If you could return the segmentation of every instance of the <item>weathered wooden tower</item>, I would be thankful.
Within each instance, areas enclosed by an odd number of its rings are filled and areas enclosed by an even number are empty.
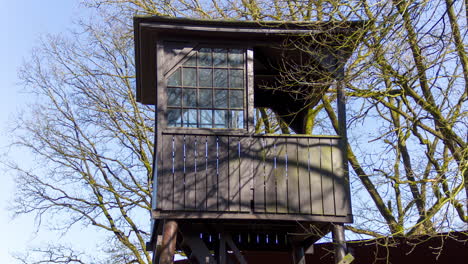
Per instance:
[[[241,251],[291,250],[295,263],[301,263],[304,250],[331,230],[337,245],[337,260],[345,253],[343,224],[353,222],[351,207],[345,148],[346,140],[344,96],[340,82],[343,76],[343,66],[355,47],[362,22],[333,23],[329,22],[295,23],[228,21],[213,21],[157,17],[139,17],[134,19],[137,84],[137,99],[140,103],[157,105],[152,220],[152,237],[147,247],[154,252],[154,263],[171,263],[175,249],[183,250],[193,263],[228,263],[230,259],[244,264]],[[337,88],[340,135],[305,135],[307,111],[314,107],[332,84]],[[268,107],[280,116],[296,134],[255,134],[254,107]],[[300,81],[286,80],[289,67],[304,68],[303,82],[315,85],[302,85]],[[234,253],[227,256],[227,248]]]

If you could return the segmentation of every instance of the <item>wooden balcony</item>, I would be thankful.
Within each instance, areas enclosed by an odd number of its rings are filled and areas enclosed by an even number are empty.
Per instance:
[[[158,159],[157,196],[156,210],[153,211],[153,218],[189,219],[243,219],[330,222],[352,222],[348,179],[343,168],[343,154],[340,147],[341,138],[334,136],[277,135],[239,135],[193,134],[185,133],[189,129],[180,129],[180,132],[162,133],[161,155]]]

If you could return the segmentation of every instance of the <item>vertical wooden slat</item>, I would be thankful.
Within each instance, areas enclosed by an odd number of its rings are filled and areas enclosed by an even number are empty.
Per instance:
[[[216,169],[217,163],[217,140],[216,136],[207,136],[207,166],[206,170],[207,184],[207,211],[217,211],[217,191],[218,187],[217,168]]]
[[[250,212],[251,208],[252,190],[253,179],[252,178],[252,156],[250,147],[251,143],[251,139],[248,137],[241,137],[240,140],[240,155],[239,159],[240,165],[240,212]]]
[[[174,138],[174,165],[173,163],[174,169],[174,210],[183,210],[185,207],[185,186],[184,165],[185,167],[184,160],[184,136],[180,135],[175,135]]]
[[[286,138],[287,164],[287,188],[288,210],[289,213],[300,213],[299,200],[299,181],[298,176],[299,178],[298,171],[298,142],[296,138]]]
[[[239,150],[239,137],[229,137],[229,211],[240,211],[240,171]]]
[[[219,211],[227,211],[229,206],[229,165],[228,167],[229,159],[229,141],[227,136],[223,137],[221,135],[218,139],[218,207]]]
[[[155,181],[157,190],[155,192],[153,189],[153,195],[157,196],[156,197],[152,197],[152,199],[156,199],[156,201],[152,201],[153,204],[155,204],[157,209],[162,209],[163,201],[163,182],[164,184],[163,178],[164,172],[162,159],[163,153],[162,148],[162,136],[160,136],[161,140],[159,138],[157,143],[155,143],[159,145],[156,155],[157,156],[155,162],[157,162],[157,167],[153,166],[153,169],[157,169],[156,177],[155,179],[153,175],[153,181]]]
[[[257,137],[253,139],[251,147],[253,172],[254,184],[254,211],[260,213],[265,212],[265,182],[264,165],[265,153],[263,147],[263,138]]]
[[[311,208],[312,214],[316,214],[323,215],[322,190],[321,171],[320,142],[318,138],[309,138],[309,148],[310,170],[309,172],[310,182]]]
[[[172,157],[173,153],[172,144],[172,136],[168,135],[164,135],[162,142],[162,149],[161,153],[162,163],[161,183],[159,190],[162,198],[161,201],[161,210],[173,210],[173,184],[172,161]]]
[[[196,206],[198,210],[202,211],[206,211],[207,197],[207,187],[206,183],[207,177],[206,170],[207,166],[206,161],[207,163],[206,152],[206,136],[198,136],[197,139],[197,152],[196,150],[197,155],[196,160],[197,164],[196,169],[197,169],[196,178]]]
[[[335,215],[335,211],[334,192],[333,180],[334,176],[333,177],[331,150],[330,139],[321,138],[320,141],[321,165],[322,188],[324,213],[326,215]]]
[[[185,138],[185,210],[196,210],[196,202],[195,198],[196,188],[196,172],[195,170],[196,136],[190,135],[186,135]]]
[[[276,185],[277,199],[277,213],[287,213],[288,211],[287,189],[286,166],[286,138],[281,137],[277,137],[275,141],[277,157],[275,172]]]
[[[264,138],[264,145],[263,147],[265,155],[265,161],[264,165],[265,175],[265,194],[266,212],[271,213],[276,213],[276,199],[277,201],[276,192],[275,167],[276,151],[275,146],[275,142],[274,138],[270,138],[266,137],[268,138]]]
[[[339,139],[331,139],[332,153],[332,164],[334,179],[334,195],[336,215],[344,216],[351,212],[349,206],[350,202],[349,201],[350,197],[347,193],[347,187],[348,183],[345,178],[345,173],[344,173],[342,152],[339,143]]]
[[[297,142],[298,150],[298,171],[299,189],[300,213],[307,214],[311,214],[311,193],[309,171],[309,155],[308,138],[298,138]]]

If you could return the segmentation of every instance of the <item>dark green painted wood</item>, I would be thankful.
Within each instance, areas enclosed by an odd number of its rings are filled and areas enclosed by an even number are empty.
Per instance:
[[[311,214],[311,193],[309,171],[309,147],[308,138],[297,138],[298,160],[298,171],[299,191],[300,213],[307,214]]]
[[[229,211],[240,211],[240,167],[239,146],[239,137],[229,137]]]
[[[330,139],[320,139],[321,168],[322,187],[323,199],[323,207],[325,215],[335,215],[334,189],[334,179],[332,164],[332,157],[331,144]]]
[[[174,210],[183,210],[185,207],[185,186],[184,163],[184,136],[176,135],[174,138],[174,180],[174,197],[173,206]],[[164,137],[169,137],[168,135]]]
[[[265,212],[265,172],[264,170],[265,152],[263,148],[263,143],[264,139],[258,137],[253,139],[251,147],[252,159],[252,163],[254,186],[254,212],[257,212],[261,213]]]

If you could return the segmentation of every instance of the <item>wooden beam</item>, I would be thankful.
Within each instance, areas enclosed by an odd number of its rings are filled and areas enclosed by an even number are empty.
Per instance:
[[[292,251],[293,263],[296,264],[306,264],[306,260],[304,250],[305,249],[301,246],[293,245]]]
[[[229,247],[233,252],[239,264],[247,264],[246,260],[245,259],[242,255],[240,251],[237,247],[233,241],[231,236],[229,235],[231,234],[222,233],[221,235],[222,239],[226,242]]]
[[[183,238],[182,243],[182,248],[188,248],[188,252],[184,250],[187,254],[190,261],[195,261],[200,264],[215,264],[216,262],[208,248],[204,242],[197,233],[190,230],[190,224],[186,224],[181,226],[181,233]]]
[[[185,211],[187,212],[179,211],[166,211],[152,210],[152,217],[156,219],[213,219],[215,222],[222,219],[231,220],[260,220],[283,221],[287,221],[322,222],[345,223],[352,223],[352,215],[342,216],[312,215],[298,214],[287,214],[265,213],[252,214],[252,213],[223,212],[215,212]]]

